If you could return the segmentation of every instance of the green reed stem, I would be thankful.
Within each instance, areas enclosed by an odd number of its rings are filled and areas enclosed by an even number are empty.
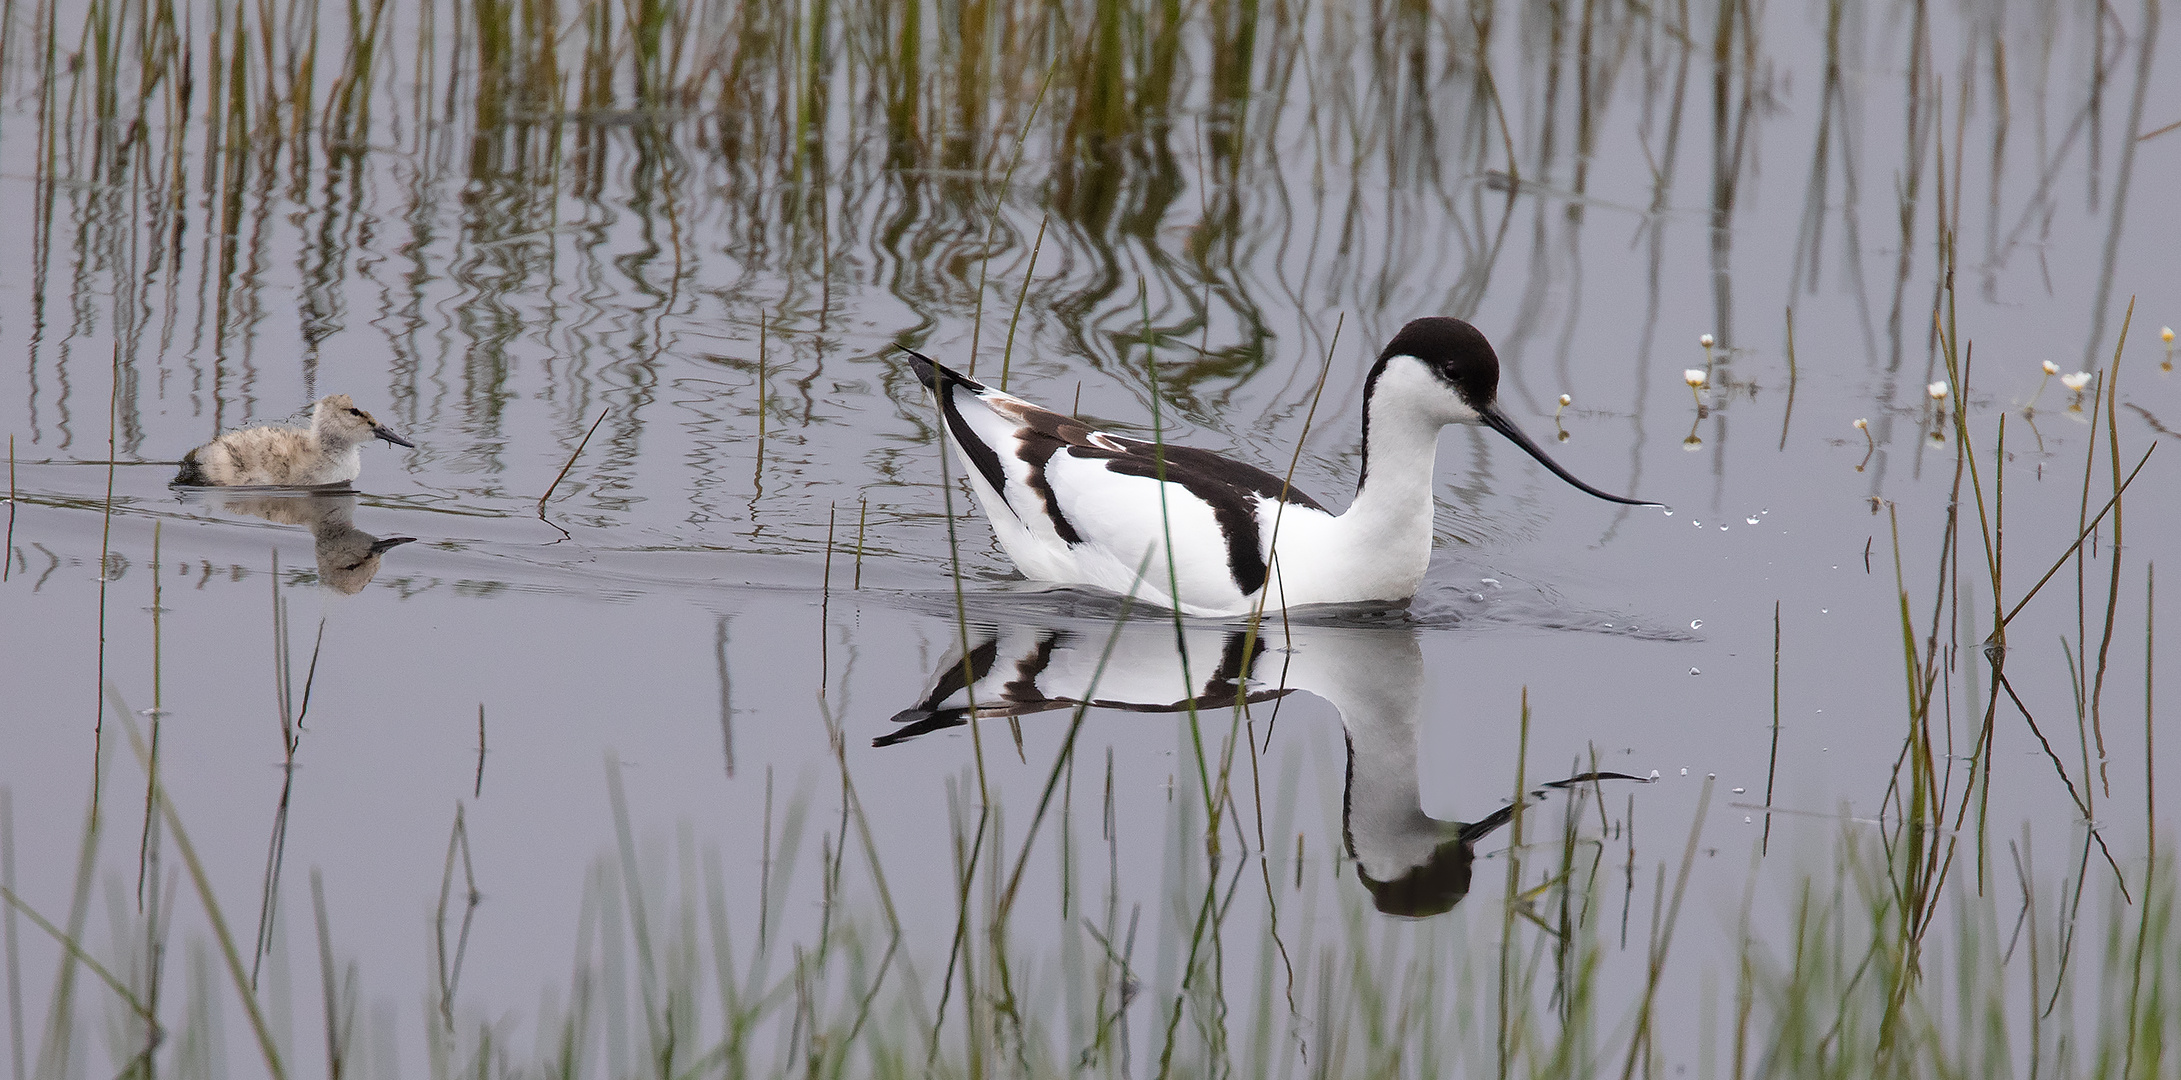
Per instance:
[[[286,1071],[268,1022],[251,989],[248,973],[244,970],[239,950],[213,890],[209,876],[170,797],[162,789],[159,804],[168,832],[182,856],[188,873],[213,930],[229,975],[249,1019],[261,1055],[268,1070],[276,1080],[284,1080]],[[149,750],[133,720],[133,715],[115,691],[109,688],[110,705],[124,725],[132,747],[141,763],[149,764]]]
[[[1003,392],[1007,390],[1011,366],[1012,349],[1018,324],[1034,275],[1038,257],[1050,218],[1050,213],[1042,217],[1017,300],[1010,318],[1007,336],[1003,349],[1003,366],[998,386]],[[980,287],[980,303],[983,292]]]

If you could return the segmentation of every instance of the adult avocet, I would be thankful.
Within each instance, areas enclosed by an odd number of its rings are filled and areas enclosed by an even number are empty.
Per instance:
[[[1266,606],[1407,601],[1428,569],[1433,539],[1433,469],[1438,434],[1449,423],[1483,424],[1502,434],[1562,479],[1594,497],[1631,505],[1659,505],[1608,494],[1577,480],[1516,428],[1496,402],[1500,362],[1483,334],[1459,318],[1433,317],[1411,321],[1385,347],[1364,384],[1362,476],[1348,511],[1337,514],[1263,470],[1194,448],[1156,445],[1092,430],[1085,423],[983,385],[910,350],[919,381],[937,394],[950,437],[1002,546],[1023,574],[1032,579],[1097,587],[1204,616],[1231,616],[1254,611],[1269,584]]]
[[[409,448],[415,445],[355,405],[348,394],[333,394],[316,402],[309,429],[277,424],[251,426],[229,431],[184,455],[174,484],[213,486],[315,486],[353,482],[361,472],[360,446],[375,438]]]

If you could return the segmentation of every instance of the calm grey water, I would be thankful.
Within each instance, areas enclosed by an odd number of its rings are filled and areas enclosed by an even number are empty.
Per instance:
[[[67,912],[85,808],[105,814],[88,940],[102,943],[136,894],[146,777],[108,695],[158,727],[159,771],[242,941],[271,909],[265,978],[300,987],[282,1033],[305,1048],[317,1038],[310,875],[321,874],[336,948],[358,959],[384,1070],[418,1059],[451,831],[459,815],[480,896],[455,1002],[527,1046],[542,987],[566,995],[588,881],[614,844],[609,761],[646,857],[711,851],[737,919],[755,919],[768,842],[801,807],[801,864],[780,879],[782,934],[808,934],[820,916],[819,852],[838,848],[842,768],[852,776],[933,994],[956,910],[950,808],[986,785],[1018,842],[1068,726],[1063,711],[986,722],[878,747],[958,648],[953,567],[1001,666],[1054,630],[1093,650],[1111,609],[1024,592],[934,441],[930,401],[889,354],[898,341],[1121,431],[1149,431],[1154,360],[1166,437],[1281,470],[1300,444],[1296,484],[1336,507],[1353,491],[1361,378],[1386,337],[1418,314],[1469,317],[1498,345],[1510,411],[1575,474],[1673,510],[1616,508],[1581,496],[1494,437],[1450,431],[1439,451],[1439,552],[1405,617],[1273,636],[1271,656],[1321,671],[1250,714],[1262,769],[1241,772],[1226,847],[1338,885],[1294,920],[1331,926],[1368,899],[1345,856],[1343,685],[1411,686],[1413,776],[1421,813],[1452,822],[1484,818],[1517,786],[1596,767],[1660,780],[1607,789],[1609,877],[1633,867],[1635,926],[1646,925],[1655,866],[1678,859],[1704,777],[1716,775],[1667,1029],[1692,1034],[1712,1007],[1696,973],[1731,978],[1728,945],[1775,775],[1761,895],[1786,894],[1851,819],[1883,814],[1906,723],[1897,559],[1921,634],[1939,618],[1954,755],[1976,737],[1992,602],[1970,500],[1965,548],[1941,551],[1957,455],[1935,408],[1966,408],[1987,498],[2005,414],[2005,602],[2010,608],[2075,538],[2094,428],[2042,363],[2109,374],[2132,297],[2114,424],[2123,469],[2181,424],[2181,392],[2157,329],[2181,321],[2181,218],[2165,208],[2181,158],[2181,104],[2169,34],[2145,50],[2134,9],[2099,31],[2087,10],[1849,4],[1830,47],[1824,6],[1770,4],[1721,68],[1674,29],[1627,10],[1583,28],[1531,7],[1500,9],[1484,91],[1469,32],[1438,21],[1393,38],[1348,6],[1270,13],[1239,77],[1220,27],[1186,26],[1168,84],[1129,59],[1120,110],[1071,65],[1038,107],[1019,169],[1002,185],[1049,60],[1001,65],[978,118],[933,115],[904,143],[852,17],[827,35],[815,99],[766,83],[761,102],[510,119],[459,71],[470,47],[443,27],[425,104],[414,93],[415,13],[399,14],[365,151],[204,156],[202,116],[184,129],[178,193],[156,154],[120,172],[60,74],[47,155],[33,28],[11,41],[4,74],[0,422],[14,442],[6,581],[0,584],[0,782],[12,803],[15,888],[39,912]],[[2123,860],[2142,858],[2145,569],[2181,565],[2169,445],[2131,490],[2117,556],[2112,525],[2010,625],[2010,675]],[[1121,903],[1172,921],[1196,763],[1186,718],[1103,707],[1089,712],[1072,781],[1077,833],[1095,837],[1109,762]],[[353,504],[252,507],[168,488],[174,458],[228,426],[290,416],[330,392],[348,393],[419,445],[369,447]],[[1999,712],[1991,827],[2073,867],[2084,816],[2019,712]],[[2114,557],[2120,626],[2100,692],[2108,769],[2078,735],[2070,649],[2097,655]],[[1954,321],[1973,358],[1968,390],[1934,403],[1940,224],[1954,228]],[[354,529],[393,546],[365,585],[326,568]],[[1344,718],[1392,762],[1405,752],[1395,701]],[[22,926],[32,1039],[55,949]],[[1642,934],[1609,948],[1608,987],[1641,985]],[[160,872],[182,885],[180,937],[207,940],[170,842]],[[2088,510],[2112,492],[2100,416]],[[1189,638],[1199,682],[1224,642],[1209,626]],[[1129,678],[1159,699],[1158,635]],[[1449,917],[1498,923],[1496,885]],[[1024,948],[1061,920],[1043,884]],[[1957,558],[1965,586],[1933,610],[1941,565]],[[2169,738],[2151,768],[2174,791],[2181,762]],[[1505,833],[1479,844],[1479,867],[1503,867]],[[284,770],[282,706],[304,714]],[[62,5],[64,56],[86,12]],[[1709,367],[1699,409],[1682,377]],[[255,1068],[242,1028],[225,1053]],[[1156,958],[1167,996],[1182,957]]]

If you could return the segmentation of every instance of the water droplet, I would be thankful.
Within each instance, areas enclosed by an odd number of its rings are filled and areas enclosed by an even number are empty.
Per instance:
[[[1735,794],[1743,794],[1746,792],[1746,788],[1742,787],[1735,787],[1730,790]]]
[[[1755,516],[1750,516],[1745,518],[1745,523],[1751,525],[1755,525],[1759,523],[1759,517]]]
[[[1701,629],[1704,620],[1696,619],[1691,621],[1690,625],[1691,629]]]
[[[1663,510],[1664,516],[1670,517],[1673,516],[1674,512],[1671,508]]]
[[[1692,666],[1689,673],[1692,676],[1696,676],[1700,675],[1700,670],[1697,668]]]
[[[1696,527],[1701,528],[1702,524],[1701,521],[1692,520],[1692,525]]]
[[[1650,771],[1648,779],[1654,781],[1660,778],[1662,773],[1655,769]]]
[[[1479,579],[1481,583],[1496,589],[1501,587],[1501,582],[1494,578],[1487,577]]]
[[[1687,776],[1689,771],[1686,767],[1682,767],[1679,771],[1681,776]]]
[[[1746,824],[1752,823],[1752,817],[1748,815],[1745,815],[1744,822]]]
[[[1729,531],[1729,525],[1722,525],[1719,527],[1720,531]]]
[[[1473,602],[1483,602],[1486,598],[1484,594],[1480,592],[1478,593],[1472,593],[1470,597]]]
[[[1829,614],[1829,608],[1821,608],[1821,614]]]
[[[1716,774],[1707,772],[1706,777],[1707,780],[1716,780]]]

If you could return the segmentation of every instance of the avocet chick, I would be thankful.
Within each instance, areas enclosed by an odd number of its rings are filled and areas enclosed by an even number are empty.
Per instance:
[[[352,482],[360,473],[360,446],[375,437],[406,448],[415,446],[357,406],[347,394],[334,394],[317,401],[308,430],[286,425],[261,425],[229,431],[185,455],[174,483],[209,486],[313,486]]]

